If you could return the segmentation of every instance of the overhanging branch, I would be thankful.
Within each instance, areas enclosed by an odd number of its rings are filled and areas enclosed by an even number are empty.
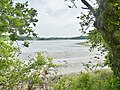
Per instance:
[[[95,17],[95,11],[93,7],[85,0],[81,0],[84,5],[87,6],[87,7],[93,14]]]

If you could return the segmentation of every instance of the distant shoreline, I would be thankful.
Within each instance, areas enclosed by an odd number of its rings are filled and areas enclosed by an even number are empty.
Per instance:
[[[42,37],[44,38],[40,37],[31,37],[19,36],[18,40],[20,41],[27,40],[83,40],[87,39],[87,36],[83,36],[71,37],[52,37],[46,38]]]

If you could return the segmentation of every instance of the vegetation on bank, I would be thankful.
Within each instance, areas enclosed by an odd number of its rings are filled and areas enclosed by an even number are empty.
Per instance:
[[[21,41],[26,40],[74,40],[83,39],[87,39],[87,36],[83,36],[73,37],[52,37],[46,38],[42,37],[44,38],[40,37],[31,37],[19,36],[18,40],[23,40]]]
[[[97,70],[93,72],[82,72],[79,74],[74,74],[62,76],[60,79],[54,86],[55,89],[53,90],[119,90],[120,86],[120,82],[119,84],[120,79],[116,77],[113,76],[113,72],[109,69],[104,69],[100,70]]]

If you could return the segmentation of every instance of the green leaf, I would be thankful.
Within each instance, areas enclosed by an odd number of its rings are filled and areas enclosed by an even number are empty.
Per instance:
[[[0,22],[0,27],[5,25],[4,24],[3,22]]]

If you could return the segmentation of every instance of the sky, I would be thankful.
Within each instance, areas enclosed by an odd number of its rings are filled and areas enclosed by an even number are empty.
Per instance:
[[[70,5],[72,5],[72,3],[68,2],[64,2],[64,0],[28,0],[29,4],[29,7],[34,8],[38,11],[38,17],[37,17],[39,21],[38,22],[35,28],[34,27],[35,32],[39,35],[37,36],[44,37],[67,37],[80,36],[81,34],[81,32],[79,30],[80,26],[79,23],[79,19],[77,19],[77,16],[80,16],[80,14],[83,10],[80,8],[84,6],[80,0],[77,0],[76,2],[77,8],[68,8],[67,4]],[[16,2],[24,2],[27,0],[13,0]]]

